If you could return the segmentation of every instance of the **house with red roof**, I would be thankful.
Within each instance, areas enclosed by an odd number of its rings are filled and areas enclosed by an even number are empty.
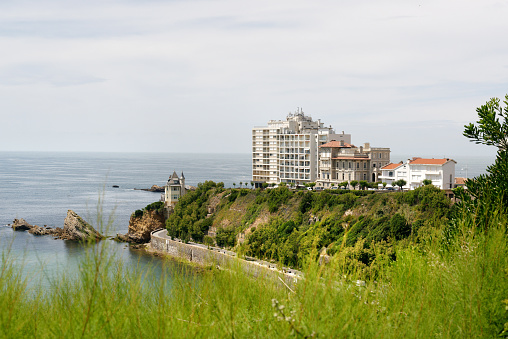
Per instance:
[[[433,158],[428,158],[414,157],[408,160],[404,163],[395,164],[391,163],[381,168],[381,173],[380,180],[392,186],[394,182],[400,179],[404,179],[407,183],[404,189],[414,189],[423,185],[423,180],[431,180],[433,185],[441,189],[450,189],[454,188],[455,178],[455,169],[456,161],[449,158],[442,158],[437,159]]]

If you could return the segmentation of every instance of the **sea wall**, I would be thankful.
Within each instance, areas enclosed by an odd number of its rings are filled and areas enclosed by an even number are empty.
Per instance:
[[[217,248],[212,248],[208,249],[206,246],[194,244],[186,244],[182,242],[170,239],[166,234],[166,230],[158,230],[151,233],[151,238],[150,245],[153,250],[167,254],[171,256],[202,265],[213,265],[222,268],[231,267],[235,265],[240,265],[244,272],[255,277],[266,276],[279,277],[287,284],[291,286],[302,276],[300,272],[290,269],[278,270],[276,265],[267,262],[251,259],[253,260],[238,259],[234,252],[227,251]]]

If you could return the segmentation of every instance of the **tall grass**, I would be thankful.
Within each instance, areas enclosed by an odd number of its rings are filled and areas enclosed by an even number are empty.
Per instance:
[[[234,266],[222,271],[210,269],[193,272],[184,266],[157,279],[149,273],[124,268],[105,247],[97,246],[81,264],[78,278],[62,275],[49,291],[29,286],[7,252],[2,257],[0,276],[0,336],[9,338],[26,337],[112,338],[237,337],[331,337],[422,338],[495,337],[500,335],[508,318],[503,302],[508,296],[508,254],[506,214],[492,215],[489,229],[485,231],[472,228],[473,221],[466,218],[456,220],[453,236],[438,230],[428,236],[425,242],[418,244],[398,243],[396,262],[384,265],[378,280],[362,282],[354,274],[344,275],[343,261],[336,259],[323,267],[310,260],[305,268],[305,278],[294,286],[286,286],[277,279],[261,278],[256,279],[243,274],[241,268]]]

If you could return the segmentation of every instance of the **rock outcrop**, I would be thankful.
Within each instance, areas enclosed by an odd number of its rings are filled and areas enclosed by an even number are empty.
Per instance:
[[[28,231],[29,233],[37,236],[42,235],[51,235],[56,237],[60,239],[63,233],[63,229],[58,227],[53,229],[54,228],[46,227],[42,227],[35,225],[30,229]]]
[[[116,240],[121,241],[133,243],[146,243],[150,241],[150,233],[155,230],[165,228],[165,222],[164,215],[156,212],[158,211],[145,211],[141,217],[136,217],[132,215],[129,222],[128,233],[124,235],[117,234]]]
[[[99,240],[104,238],[101,234],[72,210],[68,210],[67,215],[64,221],[64,226],[63,231],[61,237],[62,239],[80,241],[95,240]]]
[[[135,190],[140,190],[154,192],[165,192],[165,188],[163,185],[162,187],[157,185],[152,185],[152,187],[148,189],[136,189],[135,187]]]
[[[12,226],[13,229],[17,231],[24,231],[28,230],[29,233],[35,235],[52,235],[59,239],[79,241],[98,240],[103,239],[104,237],[72,210],[68,210],[67,216],[64,221],[64,227],[51,228],[46,226],[42,227],[30,224],[23,219],[14,219]]]
[[[29,230],[34,226],[23,220],[25,219],[19,218],[21,219],[14,219],[12,226],[13,230],[18,231],[24,231]]]

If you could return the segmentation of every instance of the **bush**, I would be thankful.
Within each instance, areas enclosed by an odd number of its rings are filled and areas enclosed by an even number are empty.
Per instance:
[[[137,218],[141,218],[143,215],[143,210],[139,210],[139,209],[134,212],[134,217]]]

